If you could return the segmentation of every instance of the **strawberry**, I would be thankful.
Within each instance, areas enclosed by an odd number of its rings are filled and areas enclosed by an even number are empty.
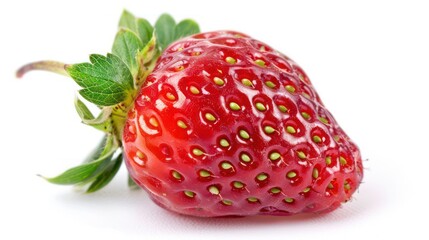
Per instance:
[[[224,216],[271,215],[288,215],[306,212],[327,212],[338,208],[342,202],[349,200],[358,187],[363,177],[363,168],[359,150],[339,126],[322,102],[305,72],[292,60],[266,44],[239,32],[225,31],[191,34],[199,31],[197,26],[192,20],[185,20],[176,25],[170,16],[162,15],[153,28],[143,19],[138,19],[125,11],[120,23],[121,28],[115,40],[112,53],[106,56],[90,55],[91,62],[71,65],[48,61],[43,61],[27,65],[17,72],[19,76],[32,69],[48,70],[71,76],[82,88],[80,96],[102,108],[100,114],[95,118],[80,98],[76,100],[77,111],[85,123],[105,132],[106,136],[97,151],[83,164],[47,180],[59,184],[88,184],[87,192],[99,190],[111,180],[124,160],[129,172],[131,181],[146,190],[154,201],[164,208],[181,214],[207,217]]]

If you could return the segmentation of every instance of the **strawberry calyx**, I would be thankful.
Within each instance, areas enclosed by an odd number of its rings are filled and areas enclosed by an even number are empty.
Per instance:
[[[51,183],[69,185],[86,186],[86,192],[94,192],[106,186],[113,178],[122,164],[122,133],[127,117],[128,111],[132,106],[139,90],[154,67],[158,58],[169,44],[176,40],[199,32],[199,25],[192,20],[186,19],[176,24],[175,20],[168,14],[161,15],[153,27],[146,19],[136,17],[128,11],[124,10],[119,22],[119,29],[115,37],[111,52],[106,55],[91,54],[88,63],[67,64],[55,61],[39,61],[25,65],[18,70],[16,76],[20,78],[30,71],[37,70],[44,70],[71,77],[81,88],[79,92],[80,96],[88,102],[97,106],[100,110],[97,116],[93,115],[86,104],[78,96],[75,100],[75,108],[83,123],[105,133],[101,142],[82,164],[72,168],[53,178],[44,178]],[[135,186],[134,182],[130,180],[128,185]]]

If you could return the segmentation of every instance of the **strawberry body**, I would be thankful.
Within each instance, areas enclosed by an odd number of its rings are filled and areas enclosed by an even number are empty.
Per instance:
[[[356,145],[349,139],[323,104],[306,74],[295,62],[263,43],[237,32],[221,31],[194,35],[171,44],[159,58],[153,71],[146,79],[128,115],[123,134],[124,158],[131,176],[157,203],[165,208],[182,214],[208,217],[217,216],[239,216],[263,214],[276,215],[289,215],[304,212],[323,212],[333,210],[349,199],[362,180],[363,171],[360,153]]]

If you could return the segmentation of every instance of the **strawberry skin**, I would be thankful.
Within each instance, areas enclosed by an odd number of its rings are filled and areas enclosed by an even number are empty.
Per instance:
[[[294,61],[264,44],[241,33],[226,31],[219,31],[194,35],[175,42],[166,49],[158,60],[152,73],[148,76],[128,114],[123,134],[124,159],[130,174],[136,183],[145,189],[156,203],[169,210],[183,214],[203,217],[261,215],[288,215],[306,212],[326,212],[338,208],[342,202],[349,200],[358,187],[363,177],[363,168],[359,150],[339,126],[331,114],[324,106],[306,74]]]

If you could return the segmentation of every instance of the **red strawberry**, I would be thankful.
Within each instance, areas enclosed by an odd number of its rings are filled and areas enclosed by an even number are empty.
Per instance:
[[[316,212],[333,210],[350,198],[362,179],[362,164],[358,149],[345,134],[322,103],[305,73],[295,62],[262,43],[238,32],[212,32],[195,35],[174,43],[160,57],[154,70],[148,77],[129,113],[124,133],[124,148],[128,169],[135,181],[147,190],[155,201],[165,208],[184,214],[203,216],[252,215],[258,214],[287,215],[302,212]]]
[[[124,158],[132,179],[149,193],[155,202],[165,208],[182,214],[207,217],[220,216],[273,215],[289,215],[304,212],[325,212],[333,210],[349,199],[358,187],[363,177],[362,161],[358,148],[341,129],[333,117],[324,106],[306,74],[295,62],[267,45],[238,32],[221,31],[199,34],[174,42],[161,53],[155,64],[150,56],[156,55],[155,41],[147,39],[147,47],[140,46],[137,40],[143,41],[144,36],[133,37],[137,57],[131,60],[118,50],[107,56],[91,55],[91,64],[64,65],[54,62],[45,62],[29,65],[18,73],[36,68],[52,70],[70,75],[82,88],[81,96],[103,108],[99,118],[94,118],[81,101],[77,101],[77,109],[84,122],[106,132],[105,150],[94,155],[90,162],[74,168],[49,181],[64,184],[91,183],[88,191],[95,191],[107,184],[119,168],[122,158],[118,153],[123,147]],[[119,90],[106,93],[104,89],[115,89],[116,83],[124,91],[117,94]],[[158,45],[166,46],[168,42],[158,40]],[[132,85],[131,79],[139,91],[138,96]],[[111,70],[100,66],[114,66]]]

